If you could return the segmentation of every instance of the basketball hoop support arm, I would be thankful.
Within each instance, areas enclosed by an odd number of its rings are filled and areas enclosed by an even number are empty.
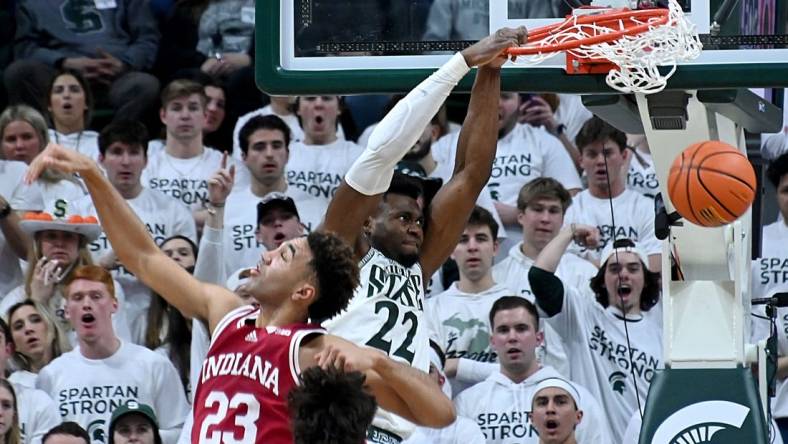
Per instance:
[[[752,225],[751,210],[732,224],[714,228],[701,227],[688,222],[670,228],[669,236],[663,241],[662,262],[663,346],[665,369],[662,384],[652,385],[652,392],[673,391],[677,380],[685,379],[689,381],[704,375],[719,375],[720,381],[730,374],[734,384],[747,386],[748,368],[755,357],[763,355],[763,347],[749,344],[750,318],[751,241]],[[746,89],[702,91],[666,91],[651,95],[635,94],[636,107],[651,150],[654,166],[668,215],[675,211],[667,192],[669,169],[675,157],[689,145],[706,140],[719,140],[738,148],[746,155],[745,129],[752,132],[777,132],[781,127],[782,113],[778,108]],[[767,410],[765,369],[759,397],[752,387],[749,396],[743,395],[729,400],[765,414]],[[663,393],[650,393],[644,427],[650,426],[648,415],[665,408]],[[684,280],[671,280],[671,254],[680,265]],[[711,399],[726,399],[724,394],[712,394]],[[703,396],[687,400],[688,404],[700,402]],[[728,390],[724,383],[718,390]]]

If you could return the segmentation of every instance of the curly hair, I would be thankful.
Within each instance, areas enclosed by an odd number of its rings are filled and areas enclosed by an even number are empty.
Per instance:
[[[373,419],[377,406],[374,396],[364,389],[365,375],[359,372],[346,373],[333,367],[324,370],[319,367],[310,367],[300,375],[301,384],[289,392],[288,404],[292,421],[294,444],[357,444],[365,442],[366,432]]]
[[[307,237],[307,242],[312,253],[312,258],[308,264],[313,271],[316,279],[317,298],[309,307],[308,311],[310,319],[314,322],[318,323],[331,318],[338,314],[346,307],[353,295],[355,289],[359,284],[359,269],[355,255],[351,247],[335,234],[330,232],[312,232]]]
[[[660,295],[660,273],[650,271],[644,263],[640,260],[642,269],[644,273],[644,285],[640,299],[640,309],[643,311],[648,311],[658,303]],[[590,286],[596,297],[597,302],[606,308],[610,305],[609,296],[605,284],[605,275],[607,267],[607,262],[598,271],[596,275],[590,280]]]

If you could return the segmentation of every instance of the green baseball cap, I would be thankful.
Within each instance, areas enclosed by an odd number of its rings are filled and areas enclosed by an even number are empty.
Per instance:
[[[110,425],[110,430],[113,430],[116,422],[118,420],[123,416],[134,413],[142,415],[152,422],[154,429],[158,428],[157,418],[153,410],[149,405],[141,403],[135,400],[130,400],[113,411],[111,418]]]

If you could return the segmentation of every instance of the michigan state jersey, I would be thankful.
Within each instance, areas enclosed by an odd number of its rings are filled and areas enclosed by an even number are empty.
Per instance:
[[[420,265],[416,264],[408,268],[385,256],[378,250],[371,248],[360,263],[360,283],[346,310],[334,318],[322,323],[329,333],[345,338],[359,345],[373,347],[385,352],[393,359],[410,365],[426,372],[429,368],[428,345],[429,338],[426,323],[423,316],[424,296],[424,282]],[[379,409],[372,426],[405,438],[413,431],[414,425],[398,416]]]

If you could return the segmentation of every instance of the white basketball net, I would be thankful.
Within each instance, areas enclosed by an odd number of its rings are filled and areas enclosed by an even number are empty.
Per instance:
[[[700,54],[702,47],[694,24],[685,17],[679,4],[674,0],[669,0],[669,12],[667,24],[655,24],[642,33],[636,35],[620,37],[609,42],[583,46],[565,51],[577,57],[587,59],[607,59],[620,68],[609,70],[605,81],[611,88],[627,93],[638,92],[648,94],[659,92],[665,88],[667,81],[675,72],[677,62],[694,59]],[[561,31],[525,46],[540,47],[611,33],[619,30],[608,27],[591,24],[576,23],[578,17],[574,16],[575,23],[567,26]],[[531,55],[519,55],[515,63],[520,64],[535,65],[555,55],[555,51]],[[642,24],[657,22],[659,18],[636,19],[625,19],[633,23]],[[670,66],[669,72],[663,75],[658,71],[658,66]],[[624,20],[619,20],[619,26],[622,31],[625,27]]]

